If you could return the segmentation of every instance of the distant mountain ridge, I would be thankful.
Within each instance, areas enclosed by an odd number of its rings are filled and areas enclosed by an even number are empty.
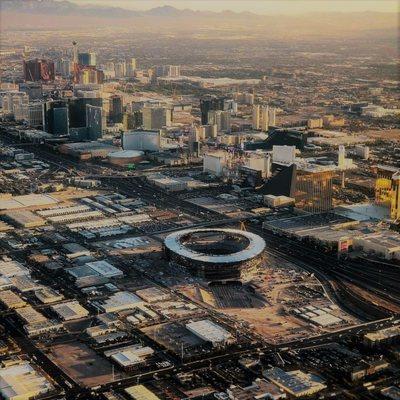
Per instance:
[[[130,17],[153,16],[168,17],[206,17],[222,15],[226,15],[230,17],[239,17],[252,16],[256,18],[261,16],[247,12],[238,13],[231,11],[212,12],[210,11],[197,11],[189,9],[179,9],[167,5],[153,8],[145,11],[137,10],[130,10],[118,7],[114,7],[86,5],[79,5],[67,0],[58,1],[54,0],[1,0],[1,10],[14,12],[51,15],[84,15],[98,17],[102,17],[117,18],[121,17],[125,18]]]

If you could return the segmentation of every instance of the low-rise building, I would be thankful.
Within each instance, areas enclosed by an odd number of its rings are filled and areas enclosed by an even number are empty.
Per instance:
[[[114,294],[107,299],[103,301],[97,301],[92,304],[103,312],[118,312],[131,309],[134,309],[143,305],[143,300],[134,294],[126,291],[121,291]]]
[[[57,313],[62,320],[66,321],[83,318],[89,315],[89,311],[82,307],[78,301],[71,301],[69,302],[63,303],[52,306],[53,311]]]
[[[215,346],[228,343],[232,338],[231,333],[226,330],[212,321],[208,320],[201,320],[186,324],[186,328],[195,335],[207,342],[211,343]]]
[[[327,387],[322,379],[312,374],[308,374],[299,370],[287,372],[277,367],[264,371],[263,375],[270,381],[282,389],[290,395],[296,398],[310,396],[323,390]]]
[[[136,385],[126,388],[125,391],[131,399],[138,400],[159,400],[161,399],[143,385]]]
[[[0,368],[0,395],[6,400],[19,400],[30,399],[40,395],[48,394],[54,390],[54,386],[52,384],[43,374],[33,367],[29,362],[22,361],[18,363],[11,363]]]
[[[35,291],[35,295],[38,300],[44,304],[48,304],[63,300],[64,296],[58,292],[51,288],[45,287],[44,287],[39,290]]]
[[[235,386],[231,386],[227,391],[229,399],[236,400],[253,400],[258,399],[273,400],[286,399],[286,394],[278,386],[272,383],[268,382],[264,379],[257,379],[249,386],[245,387]]]
[[[22,298],[10,290],[4,290],[0,292],[0,302],[8,309],[15,309],[23,307],[27,304]]]
[[[154,350],[147,346],[143,346],[139,344],[111,350],[107,351],[104,353],[106,357],[109,357],[121,367],[127,370],[131,369],[136,366],[145,362],[147,358],[154,354]]]

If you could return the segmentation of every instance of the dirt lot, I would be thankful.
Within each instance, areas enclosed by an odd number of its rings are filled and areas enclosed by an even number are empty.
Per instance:
[[[67,375],[81,386],[92,387],[113,381],[112,366],[107,359],[101,357],[84,344],[75,341],[70,343],[60,344],[51,347],[51,352],[50,357]],[[121,375],[115,371],[115,379],[118,379]]]

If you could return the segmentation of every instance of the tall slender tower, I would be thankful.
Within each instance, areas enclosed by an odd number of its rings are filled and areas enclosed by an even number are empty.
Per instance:
[[[73,72],[73,79],[74,83],[78,83],[79,81],[79,60],[77,42],[75,41],[72,42],[73,48]]]
[[[267,106],[263,106],[261,107],[260,124],[260,129],[265,132],[269,131],[268,130],[269,124],[269,107]]]
[[[253,105],[252,122],[252,128],[257,130],[260,129],[260,105]]]
[[[78,51],[77,42],[75,41],[72,42],[73,48],[73,63],[78,63]]]

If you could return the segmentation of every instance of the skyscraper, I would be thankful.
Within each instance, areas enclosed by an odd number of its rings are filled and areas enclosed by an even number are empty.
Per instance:
[[[54,135],[59,136],[69,135],[69,125],[68,106],[65,101],[49,101],[43,104],[43,126],[45,131]]]
[[[42,81],[46,82],[54,80],[55,74],[54,62],[48,60],[42,59],[32,59],[34,60],[23,61],[24,81]]]
[[[143,116],[143,127],[147,130],[160,129],[165,126],[170,126],[172,118],[172,109],[165,107],[157,107],[149,106],[143,108],[142,112]]]
[[[231,116],[230,111],[224,111],[219,110],[215,111],[209,111],[208,116],[208,118],[209,124],[213,125],[217,125],[217,128],[218,132],[230,132],[231,124]]]
[[[82,53],[78,53],[78,62],[80,65],[87,66],[96,66],[96,53],[92,52],[86,52]]]
[[[260,105],[255,105],[253,106],[252,117],[252,128],[256,130],[259,130],[260,128]]]
[[[296,193],[295,197],[296,201],[296,207],[301,208],[307,211],[314,213],[326,212],[332,209],[333,191],[332,178],[333,180],[333,170],[328,170],[322,171],[315,169],[303,169],[301,170],[297,170],[296,179]]]
[[[265,131],[265,132],[268,131],[268,127],[271,125],[270,122],[270,117],[272,117],[274,121],[272,122],[275,122],[275,114],[270,112],[270,110],[268,106],[258,105],[254,105],[253,107],[252,120],[252,125],[253,129]]]
[[[277,126],[276,125],[276,109],[274,108],[269,108],[268,114],[268,118],[269,122],[268,121],[269,127]]]
[[[265,132],[269,131],[268,130],[269,124],[269,107],[267,106],[261,106],[260,115],[260,129]]]
[[[78,98],[72,98],[68,100],[69,116],[69,126],[72,128],[76,128],[83,127],[87,126],[87,106],[89,105],[98,107],[102,108],[102,98],[99,97],[95,98],[82,97]]]
[[[102,137],[102,106],[95,106],[88,104],[86,106],[86,123],[88,139],[91,140],[96,140]]]
[[[127,60],[126,61],[126,75],[130,77],[133,77],[135,73],[135,71],[137,67],[136,59],[135,58],[131,58]]]
[[[224,102],[225,98],[223,97],[218,97],[209,95],[200,99],[201,120],[201,124],[204,125],[210,124],[209,123],[208,119],[209,111],[223,110],[224,108]]]
[[[110,122],[117,123],[122,123],[123,115],[123,100],[122,96],[116,95],[112,95],[109,99],[109,118]]]

